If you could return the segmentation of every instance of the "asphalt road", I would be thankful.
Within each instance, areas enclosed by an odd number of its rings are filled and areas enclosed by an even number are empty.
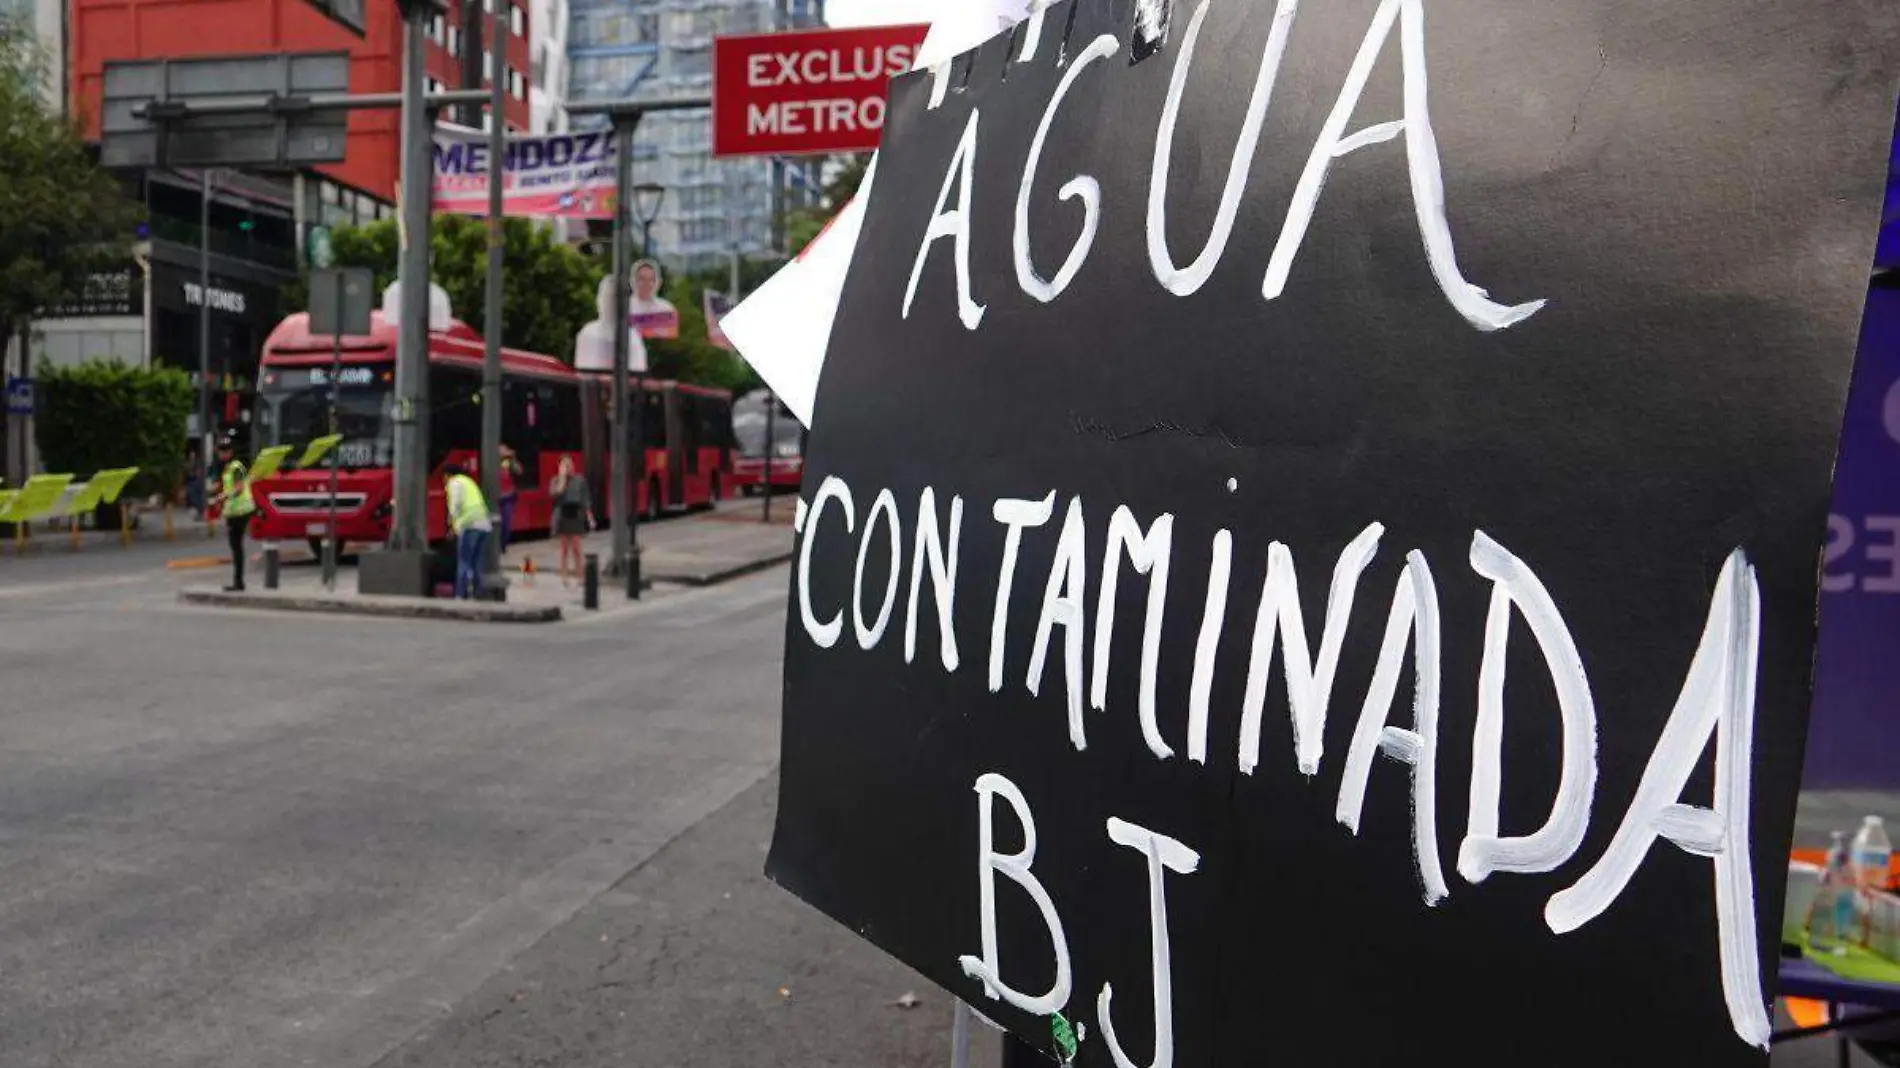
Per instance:
[[[0,562],[0,1065],[87,1068],[441,1065],[935,1064],[948,1049],[949,1005],[902,969],[759,878],[772,803],[785,580],[783,568],[705,591],[678,592],[580,622],[521,628],[218,611],[177,605],[176,587],[214,576],[165,571],[155,554],[75,577],[71,560]],[[908,988],[927,996],[914,1011],[887,1006]]]
[[[0,1065],[75,1068],[592,1068],[780,1065],[897,1068],[948,1064],[950,1005],[945,995],[760,877],[776,792],[778,686],[786,578],[782,568],[707,590],[660,589],[649,601],[550,627],[503,627],[192,609],[175,602],[180,584],[221,582],[221,572],[166,570],[190,545],[68,554],[45,543],[40,554],[0,559]],[[1804,836],[1893,798],[1813,796],[1803,805]],[[1777,1049],[1774,1068],[1819,1068],[1837,1063],[1825,1038]],[[994,1065],[994,1039],[984,1034],[975,1068]]]

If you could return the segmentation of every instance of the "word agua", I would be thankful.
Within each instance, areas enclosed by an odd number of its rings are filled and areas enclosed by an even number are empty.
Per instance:
[[[1765,1049],[1771,1031],[1758,974],[1748,816],[1760,616],[1756,573],[1738,548],[1723,566],[1674,707],[1646,765],[1636,795],[1603,856],[1576,883],[1549,898],[1544,920],[1558,935],[1574,931],[1611,908],[1659,837],[1712,862],[1723,995],[1737,1035]],[[1467,564],[1491,585],[1480,666],[1467,828],[1456,858],[1459,874],[1473,885],[1498,872],[1526,875],[1553,871],[1574,857],[1590,825],[1597,781],[1597,715],[1583,661],[1560,610],[1530,567],[1483,532],[1474,531]],[[1100,549],[1091,661],[1084,662],[1087,582],[1092,548],[1083,500],[1077,495],[1064,507],[1022,685],[1039,696],[1052,658],[1060,658],[1069,736],[1078,753],[1088,748],[1086,707],[1104,711],[1123,561],[1149,583],[1141,630],[1136,717],[1146,748],[1160,761],[1178,756],[1160,728],[1156,683],[1174,555],[1174,516],[1163,513],[1144,527],[1124,505],[1112,509]],[[1421,551],[1408,552],[1389,605],[1373,673],[1345,757],[1334,815],[1356,836],[1374,755],[1380,753],[1410,768],[1413,853],[1425,904],[1433,906],[1450,894],[1441,866],[1435,803],[1441,668],[1440,614],[1433,570]],[[982,954],[960,959],[989,995],[1041,1016],[1059,1012],[1072,994],[1068,942],[1054,899],[1033,872],[1037,837],[1031,807],[1017,785],[998,773],[979,776]],[[1266,696],[1276,649],[1284,672],[1296,766],[1310,780],[1320,770],[1334,678],[1360,582],[1385,534],[1375,521],[1344,547],[1333,567],[1317,650],[1308,641],[1293,554],[1273,541],[1254,619],[1238,728],[1238,769],[1256,772]],[[831,475],[794,519],[801,536],[795,590],[803,629],[818,648],[833,648],[843,636],[845,606],[823,618],[812,585],[812,555],[834,519],[859,538],[848,612],[858,649],[875,650],[892,622],[906,557],[898,500],[888,488],[877,493],[860,526],[855,494],[843,479]],[[1539,830],[1523,836],[1499,835],[1506,656],[1513,611],[1525,621],[1551,677],[1561,719],[1561,772],[1550,810]],[[913,512],[902,657],[914,663],[925,584],[936,611],[940,659],[945,672],[958,671],[962,658],[954,622],[965,501],[951,496],[946,524],[934,489],[925,487]],[[1184,842],[1127,820],[1108,820],[1110,840],[1146,854],[1149,883],[1157,1067],[1171,1063],[1172,1033],[1165,875],[1193,873],[1200,855]],[[1213,535],[1188,694],[1185,758],[1206,764],[1217,653],[1227,622],[1234,537],[1223,528]],[[1054,946],[1054,983],[1041,995],[1015,990],[1001,978],[995,915],[996,875],[1015,882],[1037,904]],[[1006,640],[1019,554],[1026,534],[1055,521],[1057,493],[1037,499],[999,498],[988,511],[1005,536],[992,599],[986,682],[994,694],[1006,685]],[[1694,807],[1679,798],[1713,738],[1714,804]],[[1023,828],[1024,847],[1006,855],[994,848],[992,811],[1000,796]],[[1415,694],[1409,725],[1389,722],[1409,644]],[[1134,1068],[1114,1037],[1107,983],[1098,998],[1098,1022],[1117,1066]],[[882,552],[888,577],[882,591],[865,589],[866,565]]]
[[[1443,294],[1461,316],[1480,331],[1500,331],[1534,315],[1546,301],[1501,305],[1461,275],[1446,215],[1439,152],[1429,117],[1422,0],[1382,0],[1298,180],[1263,281],[1262,296],[1271,301],[1283,292],[1331,166],[1340,156],[1403,136],[1412,198],[1430,269]],[[1177,265],[1166,238],[1166,206],[1173,142],[1183,93],[1211,0],[1203,0],[1192,18],[1176,59],[1155,140],[1146,215],[1147,252],[1154,277],[1170,292],[1182,297],[1198,291],[1210,278],[1230,239],[1299,1],[1278,0],[1249,103],[1209,239],[1187,266]],[[1075,55],[1050,98],[1030,145],[1015,204],[1012,254],[1019,288],[1040,302],[1051,303],[1075,280],[1093,246],[1102,217],[1100,181],[1080,173],[1059,187],[1059,199],[1080,201],[1084,214],[1081,232],[1052,280],[1039,276],[1031,255],[1027,208],[1049,131],[1069,93],[1090,65],[1119,53],[1120,40],[1104,33]],[[970,268],[970,222],[981,109],[972,109],[947,171],[910,274],[902,311],[907,320],[932,249],[941,238],[952,240],[959,318],[967,330],[977,330],[986,309],[973,292]],[[1396,25],[1400,32],[1404,118],[1345,133],[1383,46]],[[1040,47],[1043,12],[1038,8],[1028,21],[1016,63],[1030,62]],[[1152,39],[1163,33],[1159,4],[1145,3],[1139,9],[1144,32]],[[950,81],[948,65],[936,69],[930,107],[942,105]]]

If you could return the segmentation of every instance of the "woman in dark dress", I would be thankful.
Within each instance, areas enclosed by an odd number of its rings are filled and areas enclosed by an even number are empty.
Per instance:
[[[569,561],[571,556],[573,579],[581,578],[582,556],[581,537],[597,525],[591,505],[591,494],[585,477],[575,472],[572,458],[563,456],[557,473],[550,485],[554,511],[553,530],[559,542],[559,573],[564,586],[569,585]]]

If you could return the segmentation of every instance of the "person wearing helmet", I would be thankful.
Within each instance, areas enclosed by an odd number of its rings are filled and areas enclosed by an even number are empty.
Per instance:
[[[221,507],[226,525],[233,569],[231,584],[225,588],[227,593],[244,591],[245,537],[255,508],[246,465],[235,457],[235,441],[233,435],[225,434],[218,442],[217,455],[221,468],[221,491],[213,503]]]

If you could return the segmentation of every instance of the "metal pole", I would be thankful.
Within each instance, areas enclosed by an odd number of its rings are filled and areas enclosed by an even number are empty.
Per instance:
[[[968,1004],[957,998],[953,1015],[951,1068],[968,1068],[971,1025],[973,1013]]]
[[[630,492],[632,488],[634,433],[629,416],[628,380],[630,357],[630,339],[628,335],[630,265],[627,245],[631,187],[632,142],[641,115],[615,116],[615,215],[612,228],[613,366],[611,389],[613,417],[611,451],[610,523],[612,530],[612,556],[608,564],[611,574],[621,575],[629,565],[632,551]]]
[[[427,388],[430,281],[431,116],[424,102],[424,42],[431,5],[413,1],[404,6],[401,207],[403,240],[398,271],[400,316],[396,388],[398,403],[396,417],[395,504],[390,548],[418,553],[427,549]]]
[[[331,450],[330,459],[328,516],[325,530],[326,538],[323,544],[322,579],[325,588],[334,591],[336,584],[336,572],[341,546],[337,531],[339,479],[341,442]],[[331,378],[329,392],[329,433],[336,436],[340,431],[340,387],[342,370],[341,351],[341,338],[344,309],[344,287],[340,280],[334,286]]]
[[[505,116],[506,49],[510,26],[503,21],[502,10],[509,5],[508,0],[494,2],[490,28],[491,84],[489,131],[489,184],[487,230],[487,267],[484,322],[485,350],[483,368],[482,423],[480,470],[484,498],[500,510],[502,393],[501,338],[503,315],[503,283],[504,223],[503,186],[505,178]],[[499,537],[484,539],[483,589],[501,594],[506,584],[502,576]]]
[[[199,432],[202,453],[209,471],[213,452],[212,445],[215,437],[211,425],[209,377],[210,371],[210,277],[209,224],[212,189],[211,170],[207,168],[201,171],[201,224],[199,258],[199,383]]]

